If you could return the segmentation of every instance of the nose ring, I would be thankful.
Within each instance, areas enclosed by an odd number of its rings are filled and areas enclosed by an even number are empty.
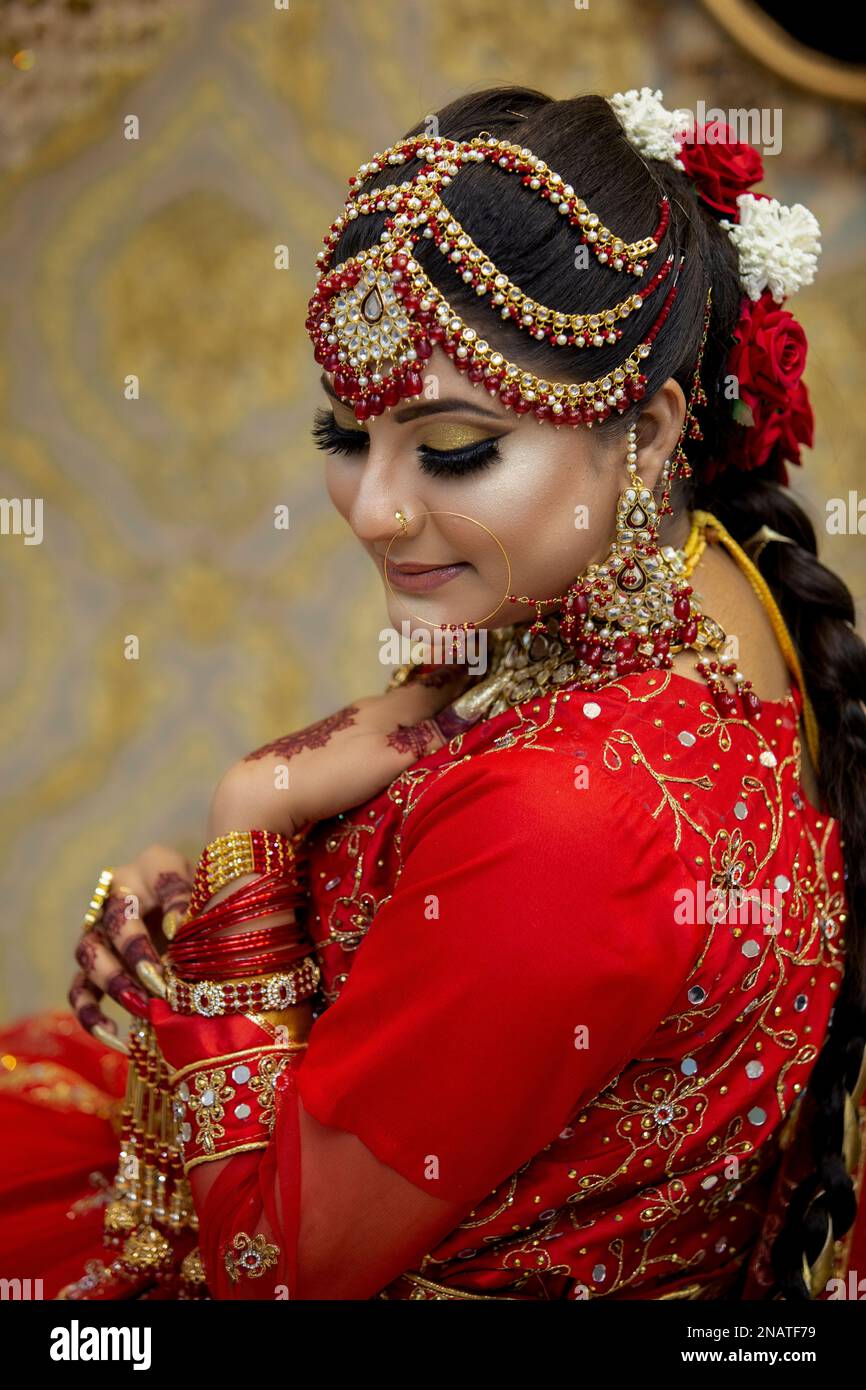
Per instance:
[[[406,535],[408,528],[408,522],[404,514],[401,510],[397,510],[394,514],[402,529],[403,534]]]

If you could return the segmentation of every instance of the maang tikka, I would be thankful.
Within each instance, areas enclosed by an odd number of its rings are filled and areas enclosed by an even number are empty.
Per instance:
[[[666,459],[661,476],[661,500],[657,502],[652,489],[646,485],[637,470],[637,429],[633,423],[627,431],[626,464],[629,478],[617,501],[614,537],[604,560],[585,569],[561,596],[544,599],[509,594],[510,601],[533,604],[537,612],[529,634],[550,633],[551,618],[542,615],[542,608],[554,604],[558,610],[558,636],[573,650],[576,677],[568,683],[594,689],[616,678],[647,670],[670,668],[673,654],[689,648],[718,654],[700,657],[696,667],[709,686],[717,709],[726,717],[736,714],[738,701],[746,719],[760,715],[761,702],[733,660],[718,659],[728,640],[722,627],[698,608],[688,578],[703,546],[696,524],[683,550],[659,544],[659,528],[664,515],[671,514],[670,491],[676,476],[689,477],[692,471],[685,454],[685,440],[703,438],[694,410],[707,402],[700,375],[710,316],[713,290],[709,289],[705,307],[702,333],[681,435],[672,459]],[[733,691],[726,686],[722,676],[733,681]]]

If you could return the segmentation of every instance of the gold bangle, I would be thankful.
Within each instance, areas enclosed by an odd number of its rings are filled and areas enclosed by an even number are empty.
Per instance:
[[[229,883],[244,875],[254,873],[266,874],[276,867],[285,868],[296,862],[297,856],[294,841],[281,833],[261,830],[231,831],[219,836],[209,843],[202,852],[197,865],[187,919],[199,914],[207,902]]]
[[[282,1011],[298,1005],[316,993],[321,977],[319,966],[312,956],[305,956],[299,965],[288,971],[218,982],[208,981],[189,982],[178,977],[170,967],[166,967],[166,998],[170,1008],[176,1013],[208,1018],[240,1013]]]

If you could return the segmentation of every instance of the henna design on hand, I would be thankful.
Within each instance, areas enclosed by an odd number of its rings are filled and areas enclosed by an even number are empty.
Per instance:
[[[419,724],[410,726],[398,724],[397,728],[387,735],[386,743],[401,753],[414,752],[416,759],[424,756],[437,735],[437,731],[430,720],[423,720]]]
[[[75,976],[68,992],[67,998],[71,1006],[77,1011],[82,995],[91,998],[95,996],[97,1000],[103,996],[104,991],[99,987],[87,979],[83,972],[79,972]]]
[[[98,952],[99,941],[94,932],[90,931],[83,936],[76,947],[75,958],[85,975],[89,975],[95,964]]]
[[[127,915],[126,905],[129,894],[122,897],[110,895],[104,906],[102,919],[99,924],[100,930],[111,944],[115,944],[117,939],[122,932],[127,922],[133,919]]]
[[[147,935],[139,934],[130,941],[126,947],[121,950],[120,954],[125,964],[134,972],[142,960],[148,961],[161,970],[162,964],[160,957]]]
[[[77,973],[66,997],[79,1023],[89,1034],[95,1025],[111,1027],[110,1020],[99,1010],[97,1001],[103,997],[104,991],[89,981],[83,973]]]
[[[185,912],[188,906],[192,891],[192,884],[179,873],[172,871],[166,871],[159,874],[154,885],[154,892],[163,909],[164,914],[170,911]]]
[[[316,722],[299,731],[282,737],[246,755],[244,761],[257,760],[271,753],[289,759],[304,750],[324,747],[334,733],[349,727],[355,723],[355,716],[359,713],[357,705],[349,705],[334,714]]]
[[[112,1028],[112,1022],[98,1008],[95,1004],[90,1003],[76,1010],[78,1020],[88,1033],[92,1033],[95,1026],[103,1026],[112,1031],[117,1031]]]

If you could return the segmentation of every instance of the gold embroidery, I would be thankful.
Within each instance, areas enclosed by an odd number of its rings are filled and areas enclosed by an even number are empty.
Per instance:
[[[263,1234],[252,1237],[243,1232],[237,1232],[230,1246],[226,1246],[224,1252],[224,1266],[232,1283],[238,1283],[241,1275],[253,1278],[259,1278],[270,1268],[276,1265],[280,1251],[278,1246],[269,1243]]]
[[[285,1067],[288,1059],[266,1056],[259,1061],[257,1077],[250,1079],[249,1088],[256,1094],[260,1108],[259,1121],[265,1128],[270,1136],[273,1131],[276,1117],[275,1110],[276,1099],[275,1094],[275,1086],[278,1077]]]
[[[337,897],[331,905],[328,917],[328,935],[313,942],[318,953],[332,942],[340,945],[344,951],[351,952],[359,946],[379,909],[391,897],[390,893],[377,901],[372,893],[361,890],[360,886],[364,875],[365,855],[361,842],[362,834],[373,835],[376,826],[366,823],[356,824],[341,817],[342,823],[325,841],[325,850],[332,855],[344,846],[349,857],[355,861],[350,891]],[[323,981],[322,992],[331,1004],[336,996],[325,989]],[[348,918],[350,924],[348,928],[339,924]]]
[[[427,1299],[436,1301],[460,1299],[494,1301],[502,1298],[514,1301],[509,1294],[487,1295],[467,1292],[423,1278],[413,1273],[407,1272],[398,1277],[411,1283],[415,1287],[409,1296],[411,1300]],[[377,1295],[378,1298],[387,1299],[389,1294],[384,1290]]]
[[[766,1207],[763,1180],[773,1168],[785,1122],[802,1092],[822,1037],[800,1037],[792,971],[821,970],[820,1001],[829,1008],[828,976],[841,979],[844,963],[845,898],[840,883],[830,882],[826,859],[831,842],[836,855],[838,823],[811,807],[800,791],[800,753],[794,698],[765,705],[763,724],[721,716],[695,680],[668,672],[603,686],[591,698],[610,709],[597,749],[601,775],[625,783],[632,802],[643,804],[685,866],[684,887],[703,880],[731,900],[707,916],[679,1004],[657,1026],[660,1056],[634,1058],[574,1116],[562,1139],[585,1122],[592,1147],[572,1159],[576,1166],[546,1211],[531,1210],[540,1154],[499,1184],[440,1245],[402,1278],[414,1284],[410,1298],[512,1297],[536,1275],[556,1291],[558,1278],[581,1286],[589,1297],[612,1297],[651,1278],[663,1284],[708,1264],[707,1276],[658,1297],[662,1299],[707,1298],[726,1291],[747,1256]],[[536,752],[571,757],[577,724],[560,703],[589,698],[564,686],[512,708],[490,745],[475,748],[469,734],[458,736],[432,762],[407,769],[384,793],[396,812],[392,841],[397,863],[391,893],[402,874],[405,828],[427,792],[471,759]],[[425,1279],[426,1271],[453,1265],[458,1255],[516,1275],[507,1295],[476,1295]],[[668,719],[660,740],[651,704],[673,686],[682,689],[680,725]],[[637,1239],[597,1241],[598,1213],[638,1224]],[[709,960],[714,973],[724,961],[724,995],[690,988]],[[742,770],[724,805],[719,801],[720,761],[734,756]],[[767,1065],[773,1070],[755,1090],[762,1106],[752,1106],[742,1091],[742,1070],[756,1080]],[[707,1245],[685,1256],[674,1247],[684,1231],[691,1240],[701,1229]],[[728,1041],[717,1023],[726,996],[736,1013]],[[351,897],[370,894],[369,875],[356,874]],[[568,1261],[556,1260],[556,1240],[569,1233]],[[461,1234],[476,1231],[479,1250],[459,1249]],[[688,1039],[689,1074],[680,1075],[681,1040]],[[786,713],[791,723],[782,749],[779,724]],[[766,902],[766,890],[777,884],[780,901]],[[817,1019],[805,1012],[802,1021],[811,1033]],[[650,751],[643,730],[663,752]]]
[[[113,1122],[118,1116],[122,1103],[121,1099],[110,1096],[67,1067],[52,1061],[26,1061],[16,1059],[16,1065],[10,1070],[0,1068],[0,1091],[19,1092],[30,1102],[57,1110],[91,1114]]]
[[[197,1074],[194,1079],[195,1091],[190,1093],[187,1104],[194,1116],[197,1125],[196,1142],[201,1144],[207,1154],[214,1154],[216,1141],[225,1136],[225,1129],[221,1122],[225,1117],[225,1104],[235,1096],[235,1089],[227,1083],[225,1070],[219,1068]]]

